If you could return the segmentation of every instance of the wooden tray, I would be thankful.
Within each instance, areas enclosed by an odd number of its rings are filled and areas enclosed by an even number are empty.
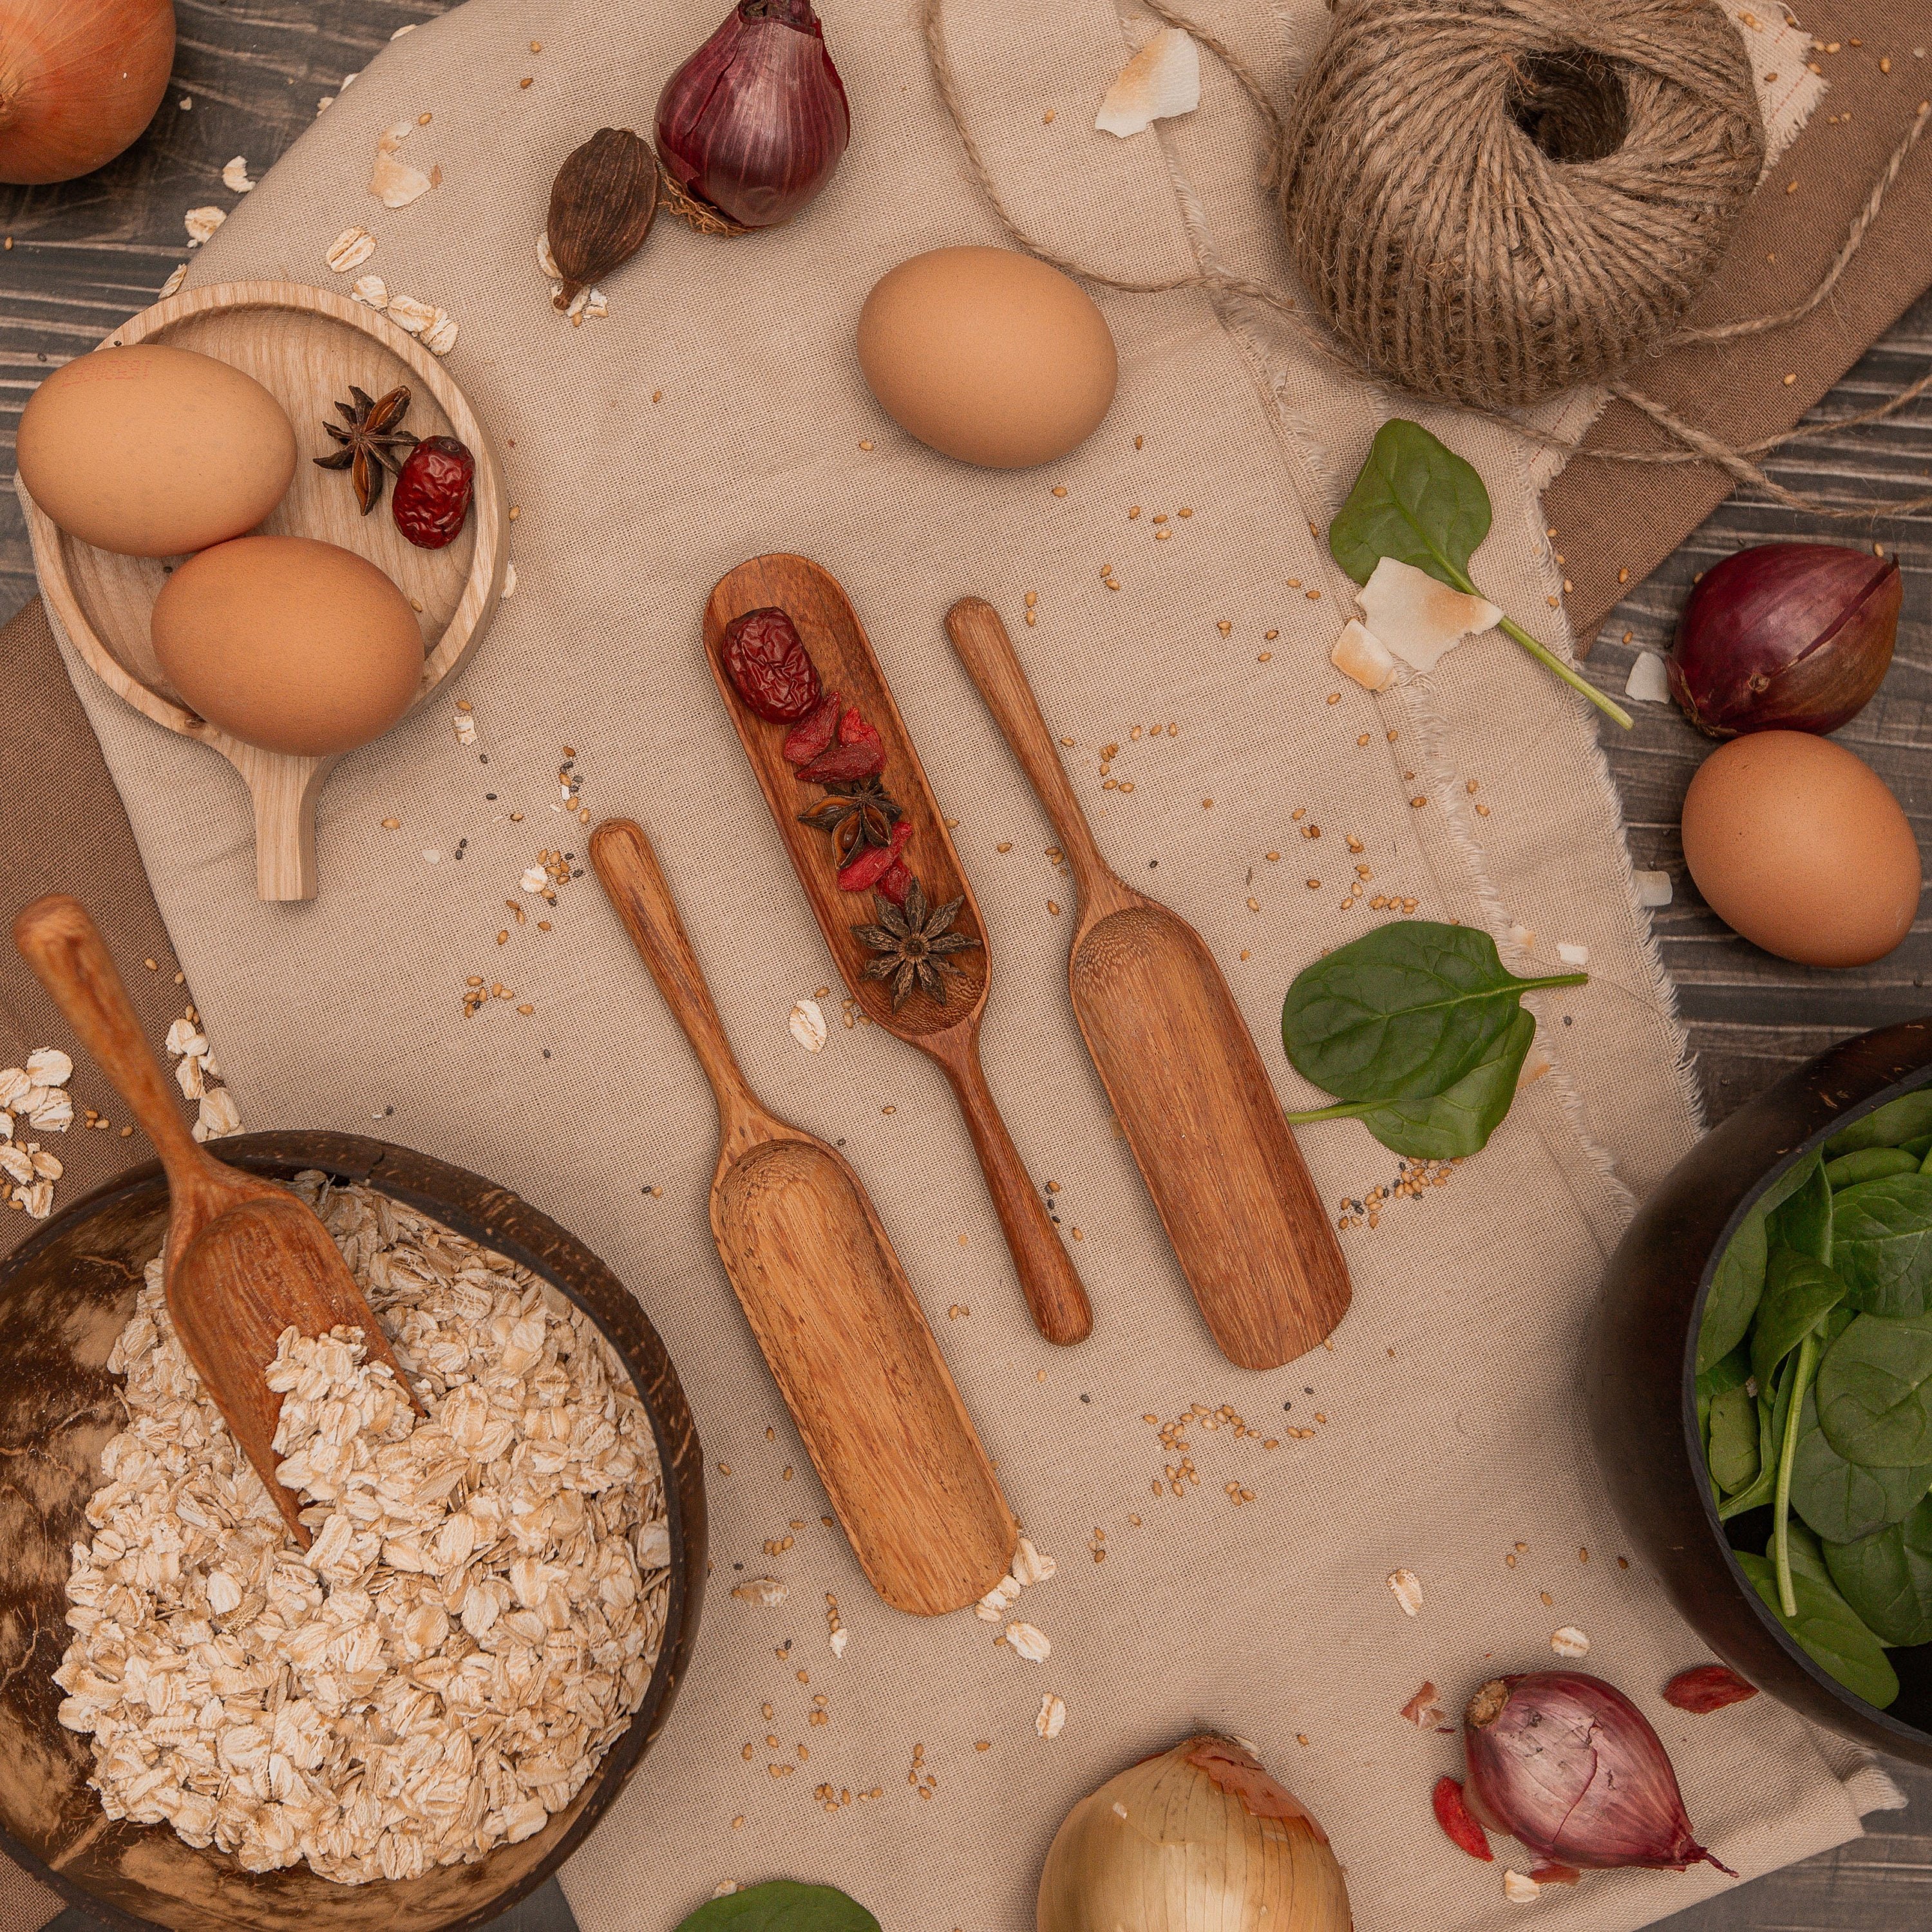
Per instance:
[[[464,663],[479,641],[498,603],[507,553],[503,487],[492,448],[462,391],[430,351],[376,312],[332,292],[280,280],[222,284],[175,294],[136,315],[99,345],[104,350],[154,340],[209,355],[244,371],[277,396],[293,422],[299,457],[290,490],[260,530],[329,541],[374,561],[420,607],[426,656],[417,703]],[[21,489],[41,592],[81,656],[108,688],[153,721],[220,752],[241,775],[254,800],[259,896],[270,902],[311,898],[315,894],[314,806],[338,754],[315,758],[268,752],[232,737],[186,707],[162,673],[149,643],[149,614],[172,561],[122,556],[97,549],[62,532]],[[400,536],[385,500],[365,519],[344,476],[316,468],[308,458],[334,450],[320,426],[352,384],[375,396],[406,382],[413,398],[405,426],[419,436],[454,435],[476,459],[472,512],[458,540],[440,550],[419,550]]]

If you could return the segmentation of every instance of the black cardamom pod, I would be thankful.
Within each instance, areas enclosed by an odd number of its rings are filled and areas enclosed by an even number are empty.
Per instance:
[[[656,212],[659,190],[658,164],[650,146],[632,130],[602,128],[568,157],[556,175],[551,192],[546,234],[550,253],[562,284],[554,298],[556,308],[566,310],[580,289],[600,280],[643,246]]]

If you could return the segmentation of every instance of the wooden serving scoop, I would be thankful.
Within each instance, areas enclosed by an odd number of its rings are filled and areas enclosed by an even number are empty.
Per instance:
[[[272,1447],[283,1398],[264,1379],[282,1332],[290,1326],[312,1337],[339,1326],[360,1328],[370,1358],[387,1363],[420,1413],[423,1412],[375,1314],[322,1222],[291,1192],[218,1161],[191,1137],[101,938],[81,904],[58,894],[28,904],[14,922],[14,943],[154,1144],[169,1182],[170,1214],[164,1257],[164,1294],[177,1334],[196,1373],[303,1549],[310,1544],[297,1495],[275,1480],[280,1458]]]
[[[928,1616],[961,1609],[985,1594],[1005,1573],[1017,1544],[1018,1529],[899,1261],[856,1174],[835,1148],[768,1113],[753,1094],[736,1063],[652,847],[635,823],[616,819],[599,824],[589,841],[592,866],[712,1085],[720,1116],[720,1144],[709,1210],[715,1240],[728,1275],[862,1568],[880,1596],[896,1608]]]
[[[964,1118],[1024,1296],[1040,1333],[1056,1345],[1078,1342],[1090,1332],[1093,1317],[1086,1292],[1000,1113],[980,1063],[978,1037],[989,986],[991,960],[984,924],[909,734],[855,611],[835,578],[808,559],[778,553],[741,564],[715,586],[704,615],[704,640],[714,676],[832,957],[853,997],[873,1023],[926,1054],[944,1070]],[[969,934],[978,944],[947,956],[944,1002],[917,987],[897,1006],[891,980],[867,975],[875,956],[854,930],[875,920],[873,894],[841,890],[830,838],[799,820],[823,796],[818,785],[802,784],[782,752],[785,730],[756,717],[739,696],[721,662],[726,627],[734,617],[765,608],[782,608],[793,621],[812,656],[824,692],[837,691],[882,736],[886,760],[881,782],[914,830],[903,862],[920,882],[929,908],[962,901],[951,930]]]
[[[1222,1352],[1244,1368],[1270,1369],[1295,1359],[1325,1338],[1345,1314],[1352,1297],[1346,1264],[1244,1021],[1213,957],[1195,929],[1168,908],[1124,885],[1102,860],[999,614],[986,600],[971,596],[956,602],[945,620],[950,638],[1051,820],[1073,874],[1080,905],[1068,967],[1072,1002],[1083,1036],[1202,1315]]]

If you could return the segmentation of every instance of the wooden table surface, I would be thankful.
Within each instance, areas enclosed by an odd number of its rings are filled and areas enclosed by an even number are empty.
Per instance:
[[[259,177],[314,117],[318,104],[400,28],[449,10],[442,0],[176,0],[179,38],[173,85],[149,132],[121,159],[88,179],[54,188],[1,190],[0,430],[9,454],[17,411],[42,376],[150,301],[186,252],[182,216],[190,206],[235,205],[220,170],[236,154]],[[1932,1009],[1932,922],[1922,916],[1904,946],[1871,968],[1826,975],[1782,964],[1740,940],[1706,910],[1684,873],[1677,825],[1684,788],[1708,747],[1670,707],[1638,705],[1635,730],[1602,732],[1626,814],[1633,862],[1672,875],[1676,897],[1654,922],[1695,1049],[1709,1113],[1717,1118],[1829,1042]],[[1744,543],[1804,536],[1886,545],[1905,570],[1905,610],[1892,668],[1880,697],[1839,736],[1883,774],[1912,820],[1923,850],[1932,844],[1932,520],[1874,524],[1808,518],[1774,506],[1732,503],[1722,508],[1613,615],[1587,668],[1604,688],[1619,693],[1636,650],[1665,645],[1694,574]],[[1932,1925],[1932,1773],[1894,1766],[1912,1807],[1872,1815],[1865,1839],[1751,1884],[1666,1922],[1674,1932],[1800,1932]],[[1921,404],[1914,418],[1798,446],[1801,453],[1775,466],[1779,480],[1826,500],[1918,490],[1932,472],[1932,404]],[[1932,365],[1932,296],[1927,297],[1863,359],[1826,403],[1826,416],[1866,406]],[[11,492],[0,499],[0,620],[34,593],[31,558]],[[574,1922],[554,1882],[497,1922],[494,1932],[568,1932]],[[93,1922],[70,1910],[55,1922],[61,1932],[85,1932]]]

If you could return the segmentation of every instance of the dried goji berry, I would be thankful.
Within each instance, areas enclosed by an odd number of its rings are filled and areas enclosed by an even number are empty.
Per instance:
[[[846,746],[860,744],[878,745],[881,742],[878,730],[864,718],[857,707],[847,709],[840,720],[838,732],[838,742]]]
[[[410,452],[398,476],[392,497],[393,518],[399,530],[412,544],[427,550],[445,547],[459,534],[470,505],[476,459],[465,445],[454,437],[439,436],[422,440]]]
[[[805,765],[826,750],[832,741],[839,718],[840,694],[836,691],[827,693],[788,733],[782,746],[783,756],[794,766]]]
[[[1482,1828],[1468,1810],[1460,1782],[1447,1775],[1440,1778],[1434,1787],[1432,1797],[1432,1808],[1438,1822],[1450,1840],[1474,1858],[1493,1862],[1494,1855]]]
[[[847,784],[857,779],[878,775],[885,766],[885,754],[882,745],[877,743],[832,746],[796,771],[799,781],[832,785]]]
[[[874,891],[896,905],[903,907],[914,877],[901,858],[894,862],[875,884]]]
[[[883,847],[868,847],[839,871],[837,880],[842,890],[856,892],[872,890],[898,861],[912,835],[913,827],[909,821],[902,820],[893,827],[889,844]]]
[[[1666,1685],[1663,1694],[1665,1701],[1679,1709],[1694,1713],[1707,1713],[1756,1695],[1757,1689],[1725,1666],[1714,1664],[1694,1668],[1679,1674]]]
[[[817,671],[794,622],[783,610],[769,607],[734,617],[726,628],[722,655],[724,668],[740,696],[757,715],[772,722],[788,722],[803,718],[817,704],[820,691]]]

